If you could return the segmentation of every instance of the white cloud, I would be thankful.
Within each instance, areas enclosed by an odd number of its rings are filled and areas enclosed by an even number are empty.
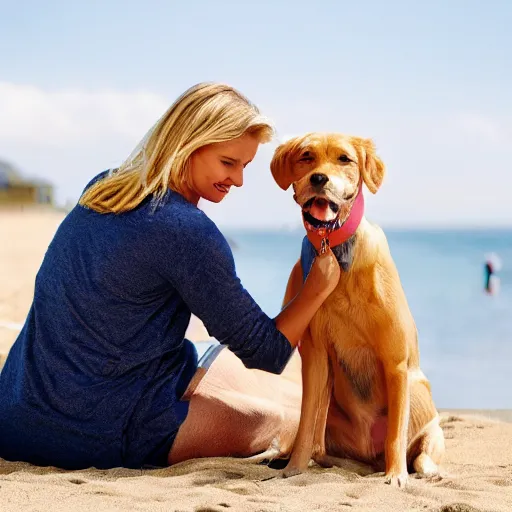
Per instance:
[[[132,139],[138,137],[153,124],[169,105],[167,100],[155,94],[146,92],[95,91],[91,92],[78,90],[46,91],[30,85],[19,85],[0,82],[0,140],[28,145],[61,147],[101,140],[105,137],[118,137]]]
[[[77,89],[69,90],[46,90],[33,86],[0,82],[0,158],[9,161],[20,168],[25,175],[48,179],[55,184],[57,200],[62,204],[69,200],[76,201],[83,188],[92,177],[103,170],[118,165],[127,157],[138,142],[170,105],[166,98],[147,91],[130,92],[111,90],[90,91]]]
[[[481,139],[484,144],[489,144],[498,145],[503,144],[510,139],[511,132],[510,127],[506,127],[502,122],[481,115],[470,113],[463,113],[456,120],[456,125],[461,129],[463,133],[474,139]]]

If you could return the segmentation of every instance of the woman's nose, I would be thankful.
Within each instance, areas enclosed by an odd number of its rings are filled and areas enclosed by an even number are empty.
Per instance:
[[[242,168],[238,170],[237,170],[230,176],[234,186],[239,187],[243,186],[243,168]]]

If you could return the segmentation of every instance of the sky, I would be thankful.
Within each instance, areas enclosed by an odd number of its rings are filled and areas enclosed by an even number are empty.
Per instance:
[[[388,170],[384,184],[374,197],[366,190],[367,218],[384,226],[410,227],[415,226],[512,226],[512,1],[432,0],[428,2],[315,0],[309,2],[281,0],[251,2],[196,0],[192,2],[158,1],[0,1],[0,159],[11,162],[30,177],[45,178],[55,184],[58,203],[75,202],[86,183],[100,171],[120,164],[154,123],[186,88],[201,81],[229,82],[250,98],[276,124],[277,136],[274,142],[262,146],[254,162],[246,168],[244,187],[233,191],[220,205],[201,205],[220,226],[239,228],[292,228],[300,225],[300,212],[289,191],[281,191],[272,178],[268,167],[276,145],[290,136],[312,131],[332,131],[372,138]]]

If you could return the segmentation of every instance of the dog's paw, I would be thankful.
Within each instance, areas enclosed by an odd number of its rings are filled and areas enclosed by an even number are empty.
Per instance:
[[[334,464],[326,454],[322,454],[324,455],[317,455],[313,457],[314,462],[321,467],[326,468],[331,468],[335,465]]]
[[[303,473],[305,469],[302,468],[294,465],[289,464],[282,472],[282,476],[283,478],[287,478],[295,476]]]
[[[425,468],[425,470],[420,472],[417,472],[417,478],[426,479],[428,480],[433,479],[441,478],[439,469],[437,466],[430,468]]]
[[[439,476],[440,472],[438,465],[434,463],[430,456],[425,453],[423,453],[418,456],[414,462],[413,466],[417,474],[422,478],[427,478],[427,479]]]
[[[407,471],[399,473],[395,472],[390,472],[385,475],[385,483],[390,485],[394,487],[403,488],[407,485],[408,481],[408,475]]]

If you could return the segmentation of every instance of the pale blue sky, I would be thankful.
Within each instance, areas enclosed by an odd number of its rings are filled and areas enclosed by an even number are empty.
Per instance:
[[[0,2],[0,157],[15,163],[29,175],[47,177],[56,184],[59,201],[75,200],[87,181],[95,174],[122,161],[148,129],[181,92],[198,81],[215,80],[231,83],[252,99],[276,124],[280,138],[313,130],[331,130],[373,138],[389,172],[380,193],[368,199],[368,217],[384,225],[460,225],[491,224],[512,225],[512,68],[512,1],[432,1],[426,2],[372,1],[350,2],[338,1],[180,2],[88,1]],[[300,214],[289,193],[282,192],[272,181],[268,166],[275,143],[263,147],[254,163],[246,169],[246,184],[219,206],[204,205],[209,214],[223,226],[292,226],[300,223]]]

